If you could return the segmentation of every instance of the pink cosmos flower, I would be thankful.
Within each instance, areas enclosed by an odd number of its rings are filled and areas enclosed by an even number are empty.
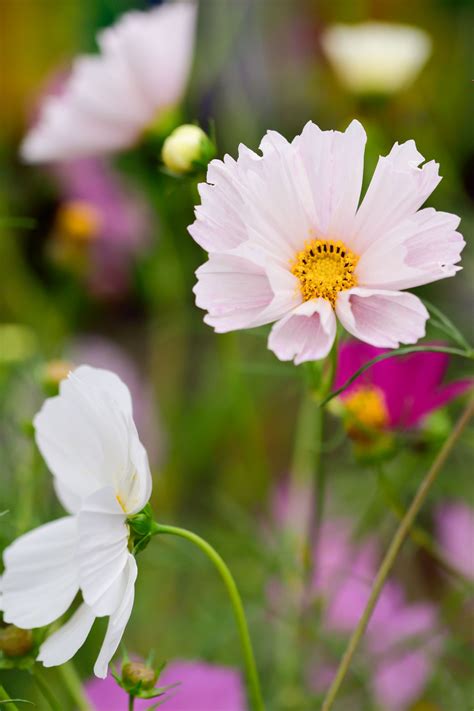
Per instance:
[[[474,509],[463,502],[448,502],[440,505],[435,513],[437,540],[445,556],[450,563],[467,577],[474,580]]]
[[[180,682],[179,686],[168,692],[168,700],[162,702],[162,697],[154,700],[160,702],[160,707],[167,711],[246,711],[245,691],[239,673],[233,669],[196,661],[181,661],[177,660],[168,665],[160,676],[158,687]],[[110,674],[105,680],[93,679],[86,684],[86,693],[95,711],[126,711],[128,707],[128,696],[124,690],[120,688]],[[143,711],[153,705],[153,700],[136,699],[134,708],[138,711]]]
[[[158,7],[148,12],[134,11],[127,13],[112,27],[100,33],[98,39],[100,55],[78,57],[62,95],[48,98],[44,103],[38,123],[26,136],[21,149],[22,157],[29,163],[63,160],[125,149],[135,143],[143,131],[166,110],[177,104],[182,97],[192,61],[196,12],[196,5],[191,2],[179,2]]]
[[[96,218],[95,232],[89,240],[90,260],[88,271],[88,281],[90,290],[97,296],[110,299],[119,297],[129,289],[131,264],[136,255],[144,251],[149,240],[152,227],[152,218],[146,204],[139,195],[132,190],[103,158],[85,158],[55,164],[51,170],[58,183],[63,199],[59,211],[59,223],[64,224],[67,214],[69,223],[71,219],[79,220],[82,211],[92,210]]]
[[[209,260],[197,270],[196,304],[208,312],[204,320],[219,333],[275,322],[269,337],[269,348],[281,359],[297,363],[324,358],[329,352],[336,334],[336,316],[349,333],[374,346],[394,348],[401,343],[414,343],[424,335],[428,313],[419,298],[403,290],[455,275],[464,240],[457,231],[459,217],[421,206],[439,183],[438,166],[433,160],[419,168],[423,160],[413,141],[395,145],[387,156],[380,158],[367,192],[359,206],[366,135],[360,123],[354,120],[345,132],[322,131],[311,121],[291,143],[279,134],[270,130],[260,143],[261,156],[241,145],[237,161],[228,156],[210,163],[206,183],[200,186],[202,205],[196,208],[196,220],[188,231],[209,254]]]
[[[443,385],[443,379],[449,364],[449,356],[444,353],[412,353],[407,356],[392,358],[376,363],[346,388],[340,396],[348,409],[356,418],[360,417],[363,424],[376,429],[397,429],[415,427],[419,425],[427,415],[447,404],[473,386],[474,381],[468,378]],[[339,348],[338,363],[334,387],[339,388],[363,365],[377,356],[388,352],[387,349],[373,347],[357,341],[347,341]]]

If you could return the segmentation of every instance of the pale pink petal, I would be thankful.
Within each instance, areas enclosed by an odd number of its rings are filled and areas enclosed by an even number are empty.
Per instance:
[[[406,344],[415,343],[425,335],[425,325],[429,315],[426,309],[420,300],[410,293],[358,288],[340,292],[336,304],[336,313],[344,328],[355,337],[374,346],[380,347],[397,348],[401,343]]]
[[[470,579],[474,580],[474,508],[460,501],[458,502],[448,502],[440,505],[435,514],[437,538],[445,556],[450,563]]]
[[[329,352],[334,342],[336,330],[336,321],[331,305],[323,299],[318,299],[304,302],[291,313],[275,323],[269,337],[268,346],[277,356],[281,361],[293,360],[296,365],[306,361],[323,359]]]
[[[431,208],[426,208],[416,213],[397,225],[385,235],[383,240],[378,240],[371,244],[363,254],[357,266],[357,278],[360,285],[372,288],[404,289],[414,287],[454,275],[460,268],[456,264],[460,259],[460,253],[465,245],[462,236],[456,231],[460,218],[454,214],[438,212]]]
[[[294,144],[298,146],[302,162],[305,168],[311,191],[315,215],[313,227],[315,235],[348,240],[359,201],[362,183],[366,134],[361,124],[354,119],[345,132],[333,131],[322,131],[312,122],[307,123],[301,135],[295,139]]]
[[[194,289],[197,306],[208,311],[204,320],[219,333],[269,323],[282,315],[295,305],[296,293],[294,283],[294,278],[289,272],[277,273],[273,270],[273,281],[280,289],[280,294],[275,294],[269,279],[270,274],[266,274],[262,266],[234,254],[211,254],[209,260],[196,271],[198,281]]]
[[[406,711],[411,708],[412,704],[417,701],[422,694],[432,672],[432,664],[426,654],[422,650],[409,652],[392,660],[383,661],[377,665],[372,681],[373,696],[385,711]]]
[[[91,629],[96,617],[90,607],[83,603],[79,607],[69,620],[56,631],[51,634],[41,646],[39,652],[37,659],[46,667],[58,666],[63,664],[72,658],[84,643]]]
[[[192,58],[196,5],[177,2],[145,12],[131,12],[126,14],[112,27],[99,34],[98,41],[101,53],[95,56],[80,57],[75,62],[69,79],[62,94],[48,98],[44,103],[38,122],[25,138],[20,152],[27,162],[37,162],[63,160],[123,149],[134,143],[153,120],[164,110],[179,101],[183,93]]]
[[[424,157],[417,151],[414,141],[410,140],[401,145],[395,144],[388,156],[380,157],[369,187],[357,213],[354,225],[351,246],[360,256],[373,243],[380,239],[384,239],[389,231],[396,227],[399,223],[413,215],[422,205],[438,184],[441,179],[438,174],[438,165],[432,161],[418,168]]]

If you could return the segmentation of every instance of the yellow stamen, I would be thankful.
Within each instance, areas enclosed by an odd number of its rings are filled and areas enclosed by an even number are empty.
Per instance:
[[[59,235],[64,239],[80,243],[85,243],[97,236],[101,225],[101,217],[99,212],[95,207],[84,201],[76,200],[64,203],[59,209],[56,220],[56,224]]]
[[[125,506],[125,505],[120,494],[116,494],[116,499],[122,509],[124,513],[127,513]]]
[[[307,243],[305,249],[298,253],[291,267],[291,271],[299,280],[301,293],[305,301],[318,298],[322,298],[328,300],[334,308],[338,292],[356,287],[357,281],[354,273],[359,257],[349,250],[342,241],[324,240],[314,239]]]
[[[389,424],[389,415],[383,391],[373,385],[360,386],[356,389],[344,399],[344,404],[348,417],[347,428],[349,436],[358,441],[366,441],[372,439],[374,435],[378,434],[387,428]]]

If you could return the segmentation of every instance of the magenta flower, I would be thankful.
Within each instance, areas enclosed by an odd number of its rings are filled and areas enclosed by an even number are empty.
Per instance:
[[[245,691],[239,673],[231,668],[214,665],[199,661],[186,661],[176,660],[168,665],[160,676],[158,686],[164,686],[180,682],[179,686],[168,692],[168,699],[160,704],[164,711],[246,711]],[[96,711],[128,711],[128,696],[110,674],[105,680],[93,679],[86,684],[86,695]],[[135,704],[136,711],[143,711],[151,706],[150,700],[136,699]]]
[[[366,426],[378,430],[409,428],[418,426],[427,415],[445,405],[459,395],[465,392],[474,382],[469,379],[460,380],[447,384],[442,383],[449,361],[448,354],[428,352],[425,353],[414,353],[404,357],[394,357],[375,364],[352,383],[340,396],[349,411]],[[388,350],[378,348],[356,341],[350,341],[343,344],[340,349],[335,384],[335,388],[342,386],[363,364]]]
[[[438,542],[446,558],[450,563],[467,577],[474,580],[474,509],[463,502],[448,502],[440,505],[435,513],[436,530]]]

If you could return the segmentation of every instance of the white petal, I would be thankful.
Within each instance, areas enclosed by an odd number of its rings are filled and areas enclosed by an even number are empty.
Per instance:
[[[108,626],[105,638],[94,668],[95,675],[101,678],[106,678],[108,665],[116,651],[120,642],[132,611],[134,599],[134,587],[137,576],[137,568],[136,561],[130,553],[126,570],[126,584],[121,603],[118,609],[111,615]]]
[[[429,315],[421,301],[413,294],[402,292],[371,289],[355,288],[347,291],[340,292],[336,304],[336,312],[339,319],[346,330],[358,339],[377,347],[397,348],[401,343],[406,344],[415,343],[425,335],[425,325]]]
[[[24,628],[32,628],[47,625],[60,617],[70,606],[79,589],[77,557],[77,520],[73,517],[66,517],[40,527],[20,537],[7,547],[3,554],[5,570],[1,580],[2,600],[5,621]]]
[[[125,522],[126,517],[111,487],[100,490],[85,500],[78,516],[79,544],[79,581],[84,600],[93,609],[96,616],[110,615],[117,608],[117,586],[120,587],[120,577],[128,561],[128,528]]]
[[[404,289],[422,285],[440,279],[452,276],[461,268],[454,265],[460,260],[460,253],[465,245],[463,238],[456,230],[460,220],[456,215],[436,211],[430,207],[418,212],[392,229],[384,238],[373,243],[362,256],[357,266],[356,274],[360,285],[375,288]]]
[[[132,418],[130,396],[126,387],[112,372],[82,366],[61,383],[59,396],[47,400],[34,420],[37,444],[51,471],[60,482],[57,491],[64,505],[71,510],[77,511],[78,502],[107,485],[112,485],[121,496],[128,513],[143,507],[148,499],[151,489],[151,477],[146,456],[141,444]]]
[[[41,646],[37,660],[43,663],[45,667],[51,667],[63,664],[72,658],[84,643],[90,631],[95,620],[95,613],[85,604],[81,604],[71,618],[55,632],[49,636]]]
[[[423,157],[417,150],[414,141],[410,140],[401,145],[395,144],[388,156],[380,157],[375,171],[365,196],[357,213],[350,245],[360,256],[373,243],[380,239],[384,239],[388,232],[394,228],[401,222],[411,216],[419,209],[441,180],[438,174],[438,165],[432,161],[420,167]]]
[[[273,327],[268,340],[268,346],[277,356],[281,361],[294,360],[296,365],[306,361],[323,359],[328,354],[334,341],[336,330],[336,321],[333,310],[329,302],[323,299],[317,299],[304,302],[291,313],[276,323]]]

